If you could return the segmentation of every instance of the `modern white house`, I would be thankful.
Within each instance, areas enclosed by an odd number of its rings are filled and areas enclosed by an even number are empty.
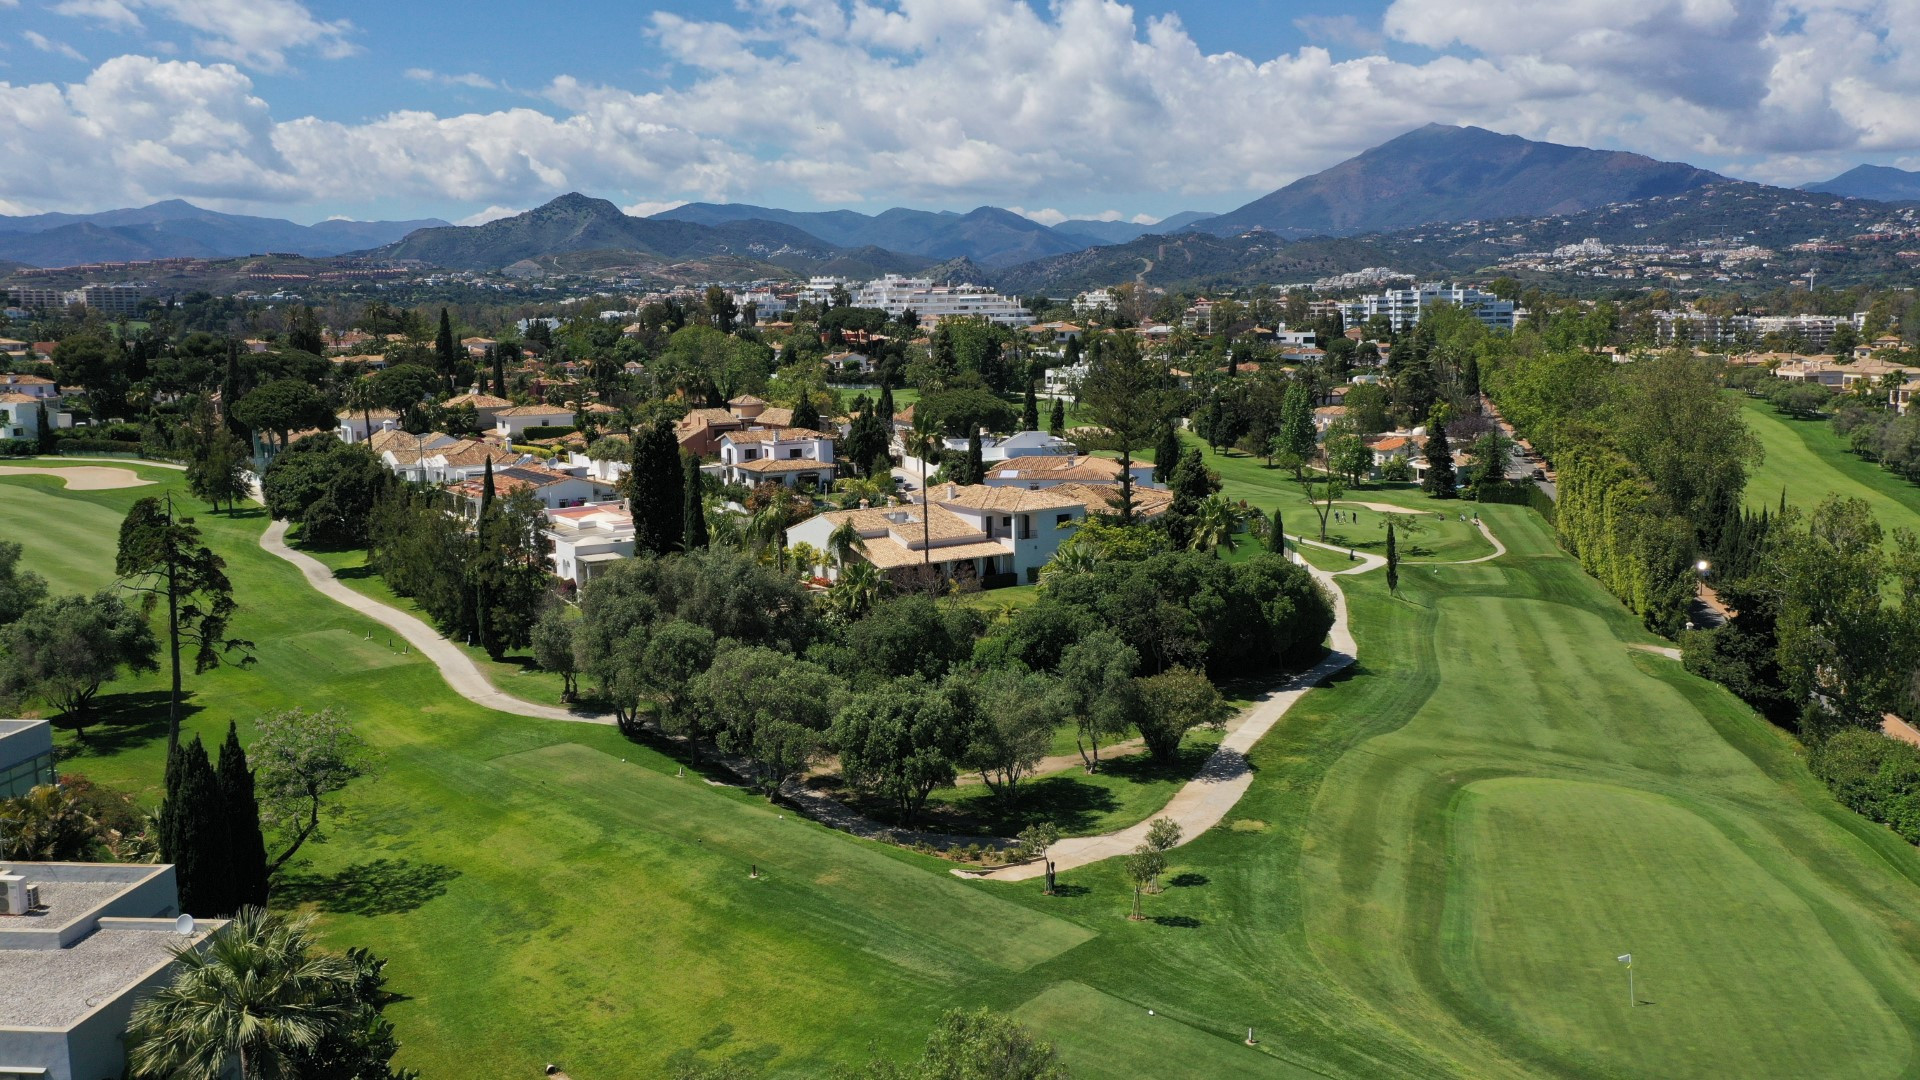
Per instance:
[[[401,479],[411,482],[448,484],[479,476],[490,462],[497,471],[507,467],[536,464],[537,458],[490,442],[468,439],[456,439],[437,433],[430,433],[420,445],[409,445],[403,440],[396,440],[380,452],[381,461]]]
[[[42,412],[51,406],[46,400],[17,392],[0,392],[0,439],[33,439],[37,437]],[[47,419],[49,426],[53,426],[54,419],[50,414]]]
[[[551,546],[550,560],[554,576],[582,587],[608,565],[634,556],[635,529],[631,514],[617,503],[554,509],[547,512],[548,527],[544,534]]]
[[[495,431],[503,437],[510,439],[520,438],[528,428],[571,426],[575,421],[575,413],[571,409],[541,405],[503,407],[494,411]]]
[[[35,1077],[47,1080],[98,1080],[125,1075],[125,1038],[131,1013],[138,1001],[169,978],[177,950],[201,948],[227,925],[226,919],[196,920],[180,916],[175,867],[163,864],[101,864],[0,861],[0,1008],[0,1077]]]
[[[802,428],[777,428],[725,432],[718,439],[722,482],[750,485],[771,481],[779,482],[791,487],[822,489],[829,487],[835,475],[833,438],[821,432]]]
[[[823,513],[787,529],[789,548],[804,542],[821,551],[830,551],[830,539],[844,522],[852,522],[862,542],[850,556],[898,578],[927,572],[948,580],[979,581],[987,587],[1036,582],[1039,572],[1069,534],[1064,527],[1085,518],[1088,507],[1073,494],[950,484],[935,485],[930,503],[922,498],[887,506]],[[838,567],[824,567],[827,577],[837,579]]]

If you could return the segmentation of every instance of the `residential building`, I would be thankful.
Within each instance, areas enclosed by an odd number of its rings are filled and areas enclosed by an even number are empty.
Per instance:
[[[989,486],[1022,488],[1040,490],[1064,484],[1118,485],[1121,473],[1120,463],[1111,459],[1086,455],[1043,455],[1010,458],[987,471],[985,484]],[[1134,486],[1155,488],[1152,478],[1153,464],[1136,462],[1131,469]]]
[[[1084,328],[1076,323],[1056,321],[1027,326],[1024,332],[1031,341],[1042,344],[1050,344],[1063,347],[1070,341],[1084,337]]]
[[[511,406],[495,410],[495,432],[509,440],[521,438],[529,428],[572,426],[575,420],[574,411],[566,408],[541,405]]]
[[[514,464],[493,469],[495,497],[503,497],[522,491],[529,492],[544,509],[550,510],[582,506],[595,502],[611,501],[618,496],[611,485],[590,478],[531,464]],[[479,472],[470,471],[466,479],[450,483],[445,488],[459,499],[462,516],[477,520],[484,487],[484,468]]]
[[[1512,330],[1515,325],[1515,304],[1476,288],[1426,283],[1410,289],[1387,290],[1379,294],[1366,296],[1343,305],[1343,317],[1349,326],[1364,324],[1375,316],[1385,316],[1394,332],[1400,332],[1417,324],[1424,309],[1436,303],[1445,302],[1469,311],[1492,329]]]
[[[111,316],[130,317],[138,314],[140,303],[151,295],[144,287],[124,284],[96,284],[85,286],[79,293],[81,301],[91,311]]]
[[[1070,456],[1078,454],[1078,448],[1069,441],[1042,431],[1026,431],[1004,436],[982,434],[982,462],[990,465],[1011,459],[1043,455]],[[901,467],[918,474],[924,465],[901,440],[890,449],[900,458]],[[940,448],[946,452],[963,453],[969,450],[970,440],[964,437],[944,437]],[[936,471],[939,465],[936,461],[925,468],[928,473]]]
[[[850,294],[860,286],[852,279],[846,277],[817,275],[811,277],[806,286],[798,290],[797,298],[824,307],[831,303],[832,293],[836,287],[844,290]]]
[[[337,423],[336,432],[344,443],[359,443],[384,430],[398,430],[400,414],[394,410],[377,408],[368,410],[342,410],[336,414]]]
[[[1090,370],[1088,362],[1083,361],[1070,366],[1046,367],[1042,383],[1042,392],[1051,397],[1071,397]]]
[[[9,302],[23,309],[57,309],[64,308],[75,301],[69,291],[56,288],[12,286],[7,291]]]
[[[930,279],[887,275],[863,285],[854,295],[853,304],[858,307],[883,309],[890,317],[897,318],[907,311],[913,311],[922,323],[930,325],[944,318],[978,317],[1007,326],[1024,326],[1034,322],[1033,316],[1014,299],[1005,297],[984,286],[966,285],[936,285]]]
[[[676,438],[682,451],[698,457],[710,457],[719,453],[719,439],[726,432],[785,427],[791,425],[792,409],[773,406],[756,396],[744,395],[732,399],[724,409],[705,408],[692,410],[675,423]]]
[[[126,1073],[125,1035],[135,1003],[167,980],[179,949],[201,949],[227,922],[181,917],[173,865],[0,862],[0,988],[0,1076],[72,1080],[100,1080]]]
[[[935,486],[930,504],[923,497],[883,507],[827,512],[788,528],[788,547],[804,542],[823,552],[829,550],[829,538],[844,522],[853,522],[862,543],[849,557],[870,563],[888,575],[901,579],[928,572],[946,580],[977,581],[988,587],[1037,581],[1040,567],[1050,560],[1068,534],[1062,527],[1085,518],[1088,506],[1072,493],[947,484]],[[837,566],[825,567],[828,577],[837,578]]]
[[[25,395],[40,400],[52,400],[60,397],[59,389],[53,379],[27,374],[0,374],[0,393],[12,393]]]
[[[544,534],[551,548],[549,557],[555,576],[578,587],[583,586],[608,565],[633,556],[635,551],[635,529],[631,513],[618,504],[610,503],[549,510],[546,515],[549,524]]]
[[[16,392],[0,392],[0,439],[33,439],[37,437],[42,410],[49,406],[42,399]],[[52,425],[52,417],[48,416],[48,424]]]
[[[462,407],[472,407],[475,411],[479,427],[483,429],[496,426],[499,411],[512,407],[512,402],[504,398],[482,392],[476,387],[464,393],[451,398],[442,403],[442,409],[450,409]]]
[[[39,719],[0,719],[0,799],[20,797],[34,787],[55,783],[57,779],[50,722]]]
[[[1073,300],[1072,307],[1076,315],[1084,315],[1116,311],[1118,306],[1118,301],[1111,289],[1101,288],[1081,293]]]
[[[402,479],[411,482],[443,484],[454,483],[481,475],[489,463],[498,471],[509,466],[537,464],[537,459],[530,455],[484,440],[458,439],[439,433],[412,436],[403,432],[394,432],[395,438],[377,443],[376,451],[387,468]]]
[[[719,437],[718,451],[723,482],[750,486],[769,481],[779,482],[791,487],[823,490],[830,487],[836,471],[833,438],[821,432],[797,427],[726,432]]]

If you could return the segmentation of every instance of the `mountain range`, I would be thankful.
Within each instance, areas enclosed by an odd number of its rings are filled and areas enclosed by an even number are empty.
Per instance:
[[[1803,185],[1800,190],[1836,195],[1851,198],[1896,202],[1907,201],[1920,201],[1920,173],[1892,167],[1863,164],[1827,181]]]
[[[0,218],[0,259],[36,266],[61,266],[103,261],[125,261],[175,257],[226,258],[271,251],[313,256],[335,255],[389,243],[419,228],[447,225],[439,219],[407,221],[373,221],[327,220],[308,227],[285,220],[219,213],[176,199],[146,206],[85,214],[54,213]]]

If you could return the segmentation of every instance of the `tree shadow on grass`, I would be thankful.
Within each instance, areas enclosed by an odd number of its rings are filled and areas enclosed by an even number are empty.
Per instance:
[[[1203,925],[1201,921],[1190,916],[1178,915],[1160,915],[1152,917],[1151,921],[1162,926],[1184,928],[1197,928]]]
[[[378,576],[376,570],[368,565],[342,567],[333,570],[333,577],[338,580],[362,580],[375,578]]]
[[[1163,781],[1184,781],[1194,778],[1216,749],[1210,744],[1182,745],[1173,760],[1164,762],[1142,753],[1122,758],[1102,761],[1100,771],[1106,775],[1136,783],[1149,783]]]
[[[1167,883],[1169,887],[1178,888],[1183,888],[1203,886],[1210,883],[1210,878],[1202,874],[1190,872],[1184,872],[1169,879]]]
[[[61,759],[110,756],[166,737],[168,729],[168,705],[171,695],[167,689],[103,695],[94,700],[84,731],[84,736],[61,748]],[[202,709],[192,701],[192,693],[184,693],[179,714],[183,723]],[[54,720],[54,727],[71,730],[69,718],[62,716]]]
[[[272,884],[273,901],[295,906],[312,901],[322,912],[373,916],[407,913],[444,894],[447,883],[462,875],[459,870],[443,865],[403,859],[383,858],[351,865],[331,874],[284,873]]]
[[[1084,896],[1090,893],[1091,889],[1086,886],[1059,882],[1056,878],[1056,882],[1052,896],[1066,898]]]

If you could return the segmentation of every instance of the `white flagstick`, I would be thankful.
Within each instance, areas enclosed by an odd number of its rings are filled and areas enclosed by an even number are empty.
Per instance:
[[[1629,995],[1630,1007],[1637,1007],[1637,996],[1634,990],[1634,986],[1632,966],[1632,957],[1630,953],[1616,957],[1617,961],[1626,965],[1629,982]]]

